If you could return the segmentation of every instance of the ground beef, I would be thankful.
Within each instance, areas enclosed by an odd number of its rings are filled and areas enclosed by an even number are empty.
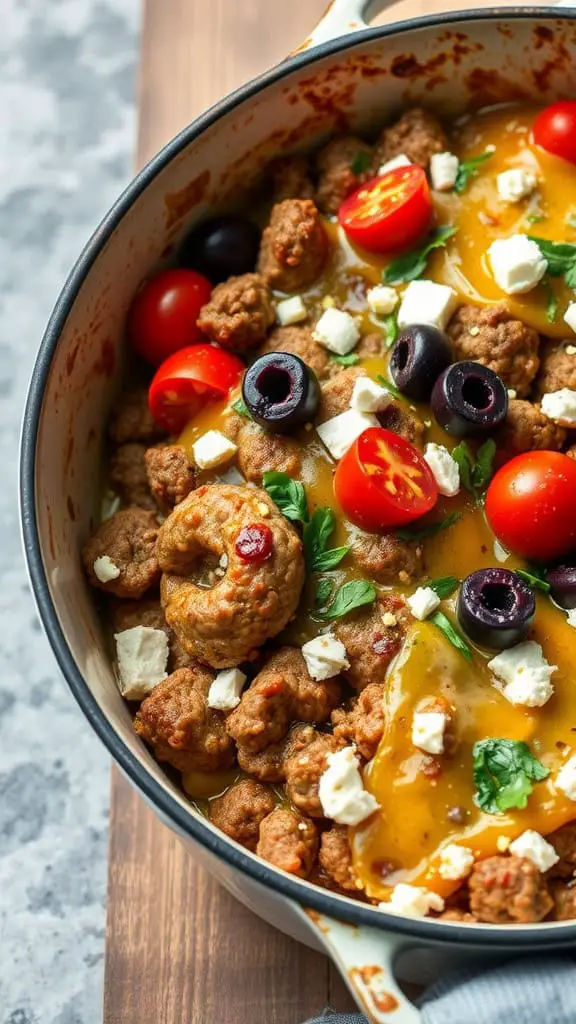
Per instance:
[[[328,240],[318,210],[311,200],[289,199],[273,206],[269,224],[263,233],[257,268],[271,288],[289,293],[298,292],[314,283],[322,271],[328,257]]]
[[[194,472],[184,448],[177,445],[168,445],[161,447],[149,448],[145,454],[145,468],[150,489],[155,500],[160,508],[167,512],[186,498],[195,485],[195,479]]]
[[[300,443],[293,437],[273,433],[264,429],[254,422],[244,419],[236,436],[235,442],[238,446],[237,463],[239,470],[248,482],[260,485],[265,471],[274,471],[285,473],[294,479],[300,476],[302,463]]]
[[[338,373],[340,369],[339,365],[332,360],[327,350],[313,339],[310,327],[294,325],[293,326],[277,327],[270,333],[265,343],[258,351],[258,356],[277,351],[289,353],[300,357],[315,374],[319,380],[324,380]]]
[[[225,348],[243,352],[253,349],[264,341],[268,329],[275,320],[275,309],[268,286],[261,276],[255,273],[247,273],[230,279],[216,286],[208,303],[202,307],[198,320],[198,326],[210,340]]]
[[[459,308],[449,323],[447,332],[452,343],[456,359],[477,361],[493,370],[501,379],[508,389],[513,389],[520,399],[528,394],[540,364],[538,353],[540,342],[539,336],[535,330],[514,317],[504,302],[482,308],[471,305],[464,305]]]
[[[574,444],[569,447],[566,450],[565,454],[569,457],[573,459],[576,459],[576,444]]]
[[[260,782],[276,783],[284,781],[285,775],[284,762],[296,751],[301,749],[313,740],[315,734],[312,725],[297,724],[282,741],[268,746],[263,750],[256,753],[247,750],[243,747],[238,747],[238,762],[241,769],[248,774],[255,776]]]
[[[438,916],[438,920],[449,921],[460,923],[473,923],[477,922],[477,918],[467,911],[458,907],[450,907]]]
[[[498,453],[506,458],[510,458],[517,454],[537,449],[550,450],[560,450],[565,442],[566,438],[566,431],[560,426],[552,422],[541,412],[540,407],[526,400],[510,400],[507,417],[503,427],[498,435]]]
[[[109,469],[110,484],[126,505],[151,510],[156,510],[156,504],[151,494],[149,486],[145,460],[146,446],[135,442],[131,442],[122,445],[115,449],[110,458]]]
[[[284,647],[273,654],[260,674],[269,678],[286,680],[292,694],[292,718],[307,723],[315,723],[327,721],[332,710],[341,702],[341,682],[339,676],[319,681],[313,680],[307,669],[305,660],[299,648]]]
[[[189,668],[196,667],[197,661],[185,652],[174,633],[168,626],[159,599],[146,599],[137,601],[113,599],[110,606],[110,612],[114,632],[121,632],[140,625],[163,630],[169,638],[169,659],[168,666],[169,672],[173,672],[180,668]]]
[[[137,599],[158,582],[160,574],[156,553],[156,542],[158,534],[158,522],[153,512],[132,508],[119,512],[102,523],[93,537],[88,540],[82,549],[82,558],[90,583],[97,588],[121,598]],[[100,581],[94,571],[94,562],[102,556],[108,556],[120,572],[118,577],[105,583]]]
[[[550,884],[550,890],[554,904],[554,909],[551,917],[556,920],[572,920],[576,918],[576,885],[573,883],[568,885],[563,882],[554,880]]]
[[[294,154],[277,159],[270,164],[268,170],[272,188],[273,203],[279,203],[287,199],[312,199],[314,195],[314,186],[310,177],[310,169],[308,156],[301,154]]]
[[[361,609],[349,615],[335,624],[334,633],[346,648],[350,668],[343,673],[348,682],[359,692],[372,683],[383,683],[390,663],[402,647],[410,617],[403,599],[391,592],[382,596],[368,609]],[[385,624],[391,614],[396,618],[396,625]]]
[[[546,879],[529,859],[506,855],[492,857],[476,863],[469,878],[470,910],[478,921],[497,924],[540,922],[551,910],[553,902],[547,887]]]
[[[371,534],[355,528],[352,537],[352,554],[355,564],[371,579],[380,584],[409,583],[423,574],[423,549],[421,544],[402,540],[393,533],[383,534]]]
[[[206,694],[215,675],[206,668],[198,665],[193,669],[179,669],[155,686],[151,694],[141,705],[135,719],[135,729],[142,739],[151,746],[157,760],[168,762],[182,772],[200,771],[213,772],[229,769],[234,762],[234,744],[224,728],[225,721],[223,713],[209,708],[206,701]]]
[[[256,850],[261,822],[274,810],[276,801],[270,789],[251,779],[243,779],[233,785],[220,797],[211,801],[209,807],[209,815],[211,822],[228,836],[252,851]]]
[[[310,874],[315,861],[318,847],[317,832],[313,822],[292,810],[278,808],[265,818],[260,826],[260,834],[256,854],[283,871],[305,878]]]
[[[377,332],[373,332],[363,336],[360,340],[355,350],[355,354],[361,359],[377,356],[383,356],[385,352],[385,347],[383,335]]]
[[[353,136],[345,136],[333,139],[322,148],[317,155],[318,184],[317,185],[316,200],[318,207],[327,214],[336,214],[341,204],[349,195],[373,174],[373,152],[371,147],[360,139]]]
[[[547,837],[547,841],[552,844],[560,859],[552,868],[550,874],[568,879],[573,877],[576,870],[576,822],[571,822],[558,829]]]
[[[334,728],[334,737],[347,745],[355,744],[361,757],[367,761],[371,760],[375,755],[383,733],[384,725],[384,686],[379,683],[374,683],[365,687],[359,695],[351,701],[349,709],[337,708],[332,712],[331,718]]]
[[[566,388],[576,391],[576,354],[568,354],[567,348],[575,347],[573,342],[561,342],[549,340],[544,346],[541,353],[540,371],[536,380],[536,388],[539,396]]]
[[[421,420],[404,405],[394,401],[383,411],[378,414],[379,423],[386,429],[401,436],[415,445],[421,447],[424,431],[424,425]]]
[[[352,864],[352,858],[347,827],[336,825],[329,830],[322,833],[320,841],[319,859],[320,865],[326,873],[336,884],[340,889],[357,893],[360,888],[357,877]]]
[[[321,397],[316,418],[316,422],[320,424],[348,410],[357,378],[366,376],[365,370],[360,367],[355,366],[342,369],[331,379],[323,383],[321,387]]]
[[[432,114],[421,108],[416,107],[409,110],[395,123],[384,129],[377,143],[377,166],[402,154],[406,155],[411,161],[427,169],[432,155],[449,150],[448,139],[439,121]]]
[[[115,444],[120,445],[130,441],[150,442],[166,437],[166,432],[156,424],[149,410],[147,389],[145,387],[122,394],[111,416],[109,427],[109,434],[111,439]]]
[[[292,804],[302,812],[312,817],[323,817],[324,813],[319,800],[318,791],[320,777],[326,770],[328,766],[327,756],[335,752],[344,745],[332,735],[323,733],[316,733],[312,741],[303,748],[292,754],[285,762],[286,793]]]

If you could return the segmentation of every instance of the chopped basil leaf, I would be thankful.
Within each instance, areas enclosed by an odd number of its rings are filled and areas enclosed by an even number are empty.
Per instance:
[[[372,160],[371,154],[360,150],[354,158],[350,166],[352,173],[356,175],[360,175],[370,167]]]
[[[521,741],[495,738],[489,738],[475,743],[473,750],[473,762],[474,782],[476,789],[474,800],[478,807],[490,814],[504,813],[512,808],[526,809],[528,799],[533,789],[533,782],[545,779],[549,774],[549,770],[532,755],[527,744]]]
[[[386,284],[393,285],[410,282],[421,276],[425,271],[429,254],[435,249],[443,247],[446,243],[455,233],[457,229],[455,226],[445,225],[435,229],[421,248],[407,253],[393,260],[383,273],[383,280]]]
[[[425,584],[425,586],[433,590],[439,598],[444,599],[452,595],[459,585],[460,581],[457,577],[442,577]]]
[[[462,194],[468,186],[470,179],[476,175],[484,163],[493,156],[493,151],[487,151],[459,164],[458,170],[454,187],[454,191],[458,194]]]
[[[332,355],[331,357],[333,362],[346,367],[355,365],[360,362],[360,356],[353,352],[343,355]]]
[[[231,408],[238,414],[245,418],[252,419],[251,415],[243,399],[239,398],[234,402],[232,403]]]
[[[376,377],[377,382],[383,387],[387,389],[396,399],[401,400],[405,397],[402,394],[394,384],[382,375],[378,374]]]
[[[326,611],[320,614],[322,618],[330,620],[342,617],[352,611],[362,606],[371,604],[375,601],[377,594],[376,588],[366,580],[353,580],[346,583],[338,590],[334,599]]]
[[[463,656],[468,661],[472,661],[472,651],[468,644],[446,616],[441,611],[437,611],[428,618],[446,637],[449,641]]]
[[[303,537],[306,562],[309,571],[322,572],[335,568],[342,560],[349,551],[349,547],[345,546],[327,550],[327,544],[335,526],[335,517],[333,511],[329,508],[318,508],[313,514],[309,522],[304,526]]]
[[[385,317],[384,323],[386,334],[386,343],[388,349],[396,342],[398,335],[398,330],[397,313],[391,313]]]
[[[526,584],[534,589],[538,589],[545,593],[549,593],[551,588],[549,583],[544,579],[526,570],[516,569],[515,572]]]
[[[334,584],[332,580],[325,578],[319,580],[316,590],[315,601],[317,608],[323,607],[328,601],[332,592]]]
[[[419,530],[403,529],[396,530],[396,537],[402,540],[411,541],[419,541],[431,537],[448,528],[461,518],[461,513],[455,512],[450,514],[442,520],[428,525]]]
[[[451,453],[459,468],[461,481],[464,487],[473,494],[476,500],[480,500],[487,487],[493,472],[493,463],[496,450],[496,445],[493,439],[489,439],[479,448],[475,457],[464,440]]]
[[[305,488],[300,482],[294,480],[284,473],[273,471],[268,471],[263,474],[263,486],[269,496],[275,503],[286,518],[292,521],[307,523],[309,518],[308,514]]]
[[[537,244],[548,265],[548,272],[551,277],[563,276],[567,287],[576,289],[576,245],[569,243],[558,243],[535,236],[527,236]]]
[[[547,297],[546,310],[547,318],[550,323],[554,323],[558,314],[558,301],[554,292],[549,282],[544,282],[547,290]]]

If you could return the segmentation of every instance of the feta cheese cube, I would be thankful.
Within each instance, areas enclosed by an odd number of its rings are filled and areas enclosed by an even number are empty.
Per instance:
[[[392,313],[398,304],[399,298],[397,291],[392,287],[384,285],[377,285],[367,291],[366,298],[369,308],[375,315],[382,316]]]
[[[576,801],[576,756],[572,756],[562,767],[556,776],[555,787],[561,791],[569,800]]]
[[[540,833],[528,829],[510,844],[509,851],[513,856],[529,859],[541,872],[545,872],[558,862],[559,857],[553,846],[544,839]]]
[[[497,175],[497,188],[499,197],[501,201],[511,204],[516,203],[532,194],[537,186],[537,177],[531,172],[522,168],[512,168]]]
[[[348,313],[335,308],[328,308],[322,315],[318,321],[313,334],[314,339],[330,351],[340,355],[345,355],[351,352],[359,341],[360,331],[354,318]]]
[[[453,189],[456,181],[459,165],[458,157],[449,152],[433,154],[430,161],[430,173],[432,188],[437,191],[449,191]]]
[[[359,412],[353,409],[349,409],[319,425],[316,429],[320,439],[335,460],[339,460],[362,432],[370,427],[379,426],[379,420],[372,414]]]
[[[364,789],[358,761],[353,747],[349,746],[327,756],[328,767],[320,777],[318,792],[320,803],[325,816],[339,823],[352,826],[357,825],[371,815],[379,806],[374,797]]]
[[[576,332],[576,302],[571,302],[568,306],[564,315],[564,320],[572,331]]]
[[[207,703],[208,707],[223,710],[230,710],[236,707],[240,702],[240,695],[247,677],[239,668],[235,667],[218,672],[208,691]]]
[[[574,608],[567,611],[567,624],[575,628],[576,628],[576,608]]]
[[[440,858],[439,873],[442,878],[450,880],[458,880],[467,877],[471,870],[475,860],[474,852],[467,847],[454,843],[446,846],[441,852]]]
[[[306,307],[300,295],[295,295],[279,302],[276,306],[276,316],[279,323],[283,326],[291,325],[299,322],[307,318],[308,314]]]
[[[237,453],[237,446],[219,430],[211,430],[202,435],[198,439],[192,446],[193,459],[197,467],[202,470],[210,469],[227,462]]]
[[[497,679],[494,684],[511,703],[531,707],[541,707],[549,700],[555,690],[550,678],[558,666],[550,665],[544,657],[541,646],[533,641],[527,641],[503,651],[488,663],[488,667]]]
[[[121,571],[108,555],[104,555],[97,558],[93,564],[93,571],[99,581],[104,584],[118,578],[120,575]]]
[[[424,458],[431,470],[434,477],[440,493],[445,496],[455,496],[460,491],[460,474],[458,465],[446,447],[435,443],[428,443],[425,447]]]
[[[357,412],[362,413],[376,413],[382,411],[388,407],[393,399],[391,392],[386,388],[378,384],[367,376],[360,376],[355,382],[350,402],[350,407]]]
[[[440,604],[440,598],[432,588],[426,586],[422,587],[418,587],[416,591],[405,600],[413,616],[420,621],[424,620],[438,608]]]
[[[308,672],[312,679],[319,681],[337,676],[342,670],[350,667],[345,646],[342,642],[330,633],[316,637],[302,646],[302,652]]]
[[[381,165],[378,170],[378,175],[380,176],[398,168],[409,166],[413,163],[406,154],[400,154],[395,157],[387,161]]]
[[[115,634],[115,638],[118,666],[120,691],[123,697],[129,700],[141,700],[148,696],[154,687],[165,678],[169,652],[167,635],[163,630],[139,625]]]
[[[382,902],[378,904],[379,909],[412,918],[423,918],[432,910],[440,912],[444,909],[444,901],[442,897],[422,887],[418,887],[405,883],[400,883],[393,888],[389,902]]]
[[[537,244],[525,235],[517,234],[507,238],[495,240],[488,249],[488,255],[494,279],[498,285],[508,295],[527,293],[536,286],[546,274],[548,265]]]
[[[496,538],[493,546],[494,554],[495,558],[501,563],[505,563],[509,558],[510,554],[500,543]]]
[[[444,735],[447,723],[447,716],[441,712],[415,712],[413,717],[411,738],[414,746],[428,754],[437,755],[444,753]]]
[[[429,324],[443,330],[450,319],[458,304],[458,298],[455,290],[450,287],[426,280],[416,280],[409,283],[403,295],[398,315],[398,325],[401,330],[413,324]]]
[[[555,392],[544,394],[541,400],[541,409],[545,416],[563,426],[572,427],[576,426],[576,391],[568,388],[563,388]]]

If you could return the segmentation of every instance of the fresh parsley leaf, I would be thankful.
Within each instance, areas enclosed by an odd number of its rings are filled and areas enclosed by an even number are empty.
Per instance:
[[[461,482],[466,489],[471,492],[473,491],[472,474],[474,463],[474,458],[466,442],[462,441],[459,445],[454,448],[451,453],[452,457],[456,462],[459,468]]]
[[[370,167],[372,160],[371,154],[360,150],[354,158],[350,166],[352,173],[356,175],[360,175]]]
[[[429,588],[435,592],[439,598],[444,599],[452,595],[459,585],[461,581],[455,577],[442,577],[425,584]]]
[[[550,323],[554,323],[558,314],[558,302],[555,294],[549,282],[544,282],[547,292],[547,297],[546,310],[547,318]]]
[[[446,616],[441,611],[437,611],[428,618],[446,637],[449,641],[463,656],[467,661],[472,662],[472,651],[468,644]]]
[[[473,768],[476,791],[473,801],[485,812],[493,814],[503,813],[512,808],[524,809],[527,805],[528,798],[533,791],[533,782],[544,780],[549,774],[549,770],[534,757],[526,743],[508,739],[488,738],[475,743],[473,750]]]
[[[339,589],[327,610],[321,614],[321,618],[330,620],[342,617],[352,611],[362,606],[372,604],[375,600],[377,595],[376,588],[366,580],[353,580],[346,583]]]
[[[355,365],[360,362],[360,356],[353,352],[343,355],[331,355],[332,361],[342,366],[346,367]]]
[[[551,588],[549,583],[544,579],[526,570],[516,569],[515,572],[526,584],[534,589],[538,589],[545,593],[549,593]]]
[[[335,568],[342,560],[350,549],[346,546],[327,550],[327,545],[335,526],[335,517],[333,511],[328,507],[316,509],[310,521],[304,527],[303,536],[305,556],[308,569],[315,572],[323,572]]]
[[[238,414],[245,418],[250,419],[252,418],[250,413],[243,399],[239,398],[234,402],[232,403],[231,408]]]
[[[442,520],[428,525],[419,530],[403,529],[396,530],[396,537],[402,540],[411,541],[419,541],[431,537],[448,528],[461,518],[461,513],[455,512],[450,514]]]
[[[268,471],[263,474],[263,486],[269,496],[275,503],[286,518],[292,521],[306,523],[309,519],[305,489],[299,481],[294,480],[284,473],[273,471]]]
[[[397,400],[402,400],[404,396],[393,383],[382,375],[378,374],[376,377],[376,381],[383,387],[387,389]]]
[[[325,578],[319,580],[317,585],[315,599],[316,607],[319,608],[323,607],[328,601],[332,592],[334,584],[332,580]]]
[[[386,284],[393,285],[410,282],[421,276],[425,271],[429,255],[433,250],[445,246],[447,242],[455,233],[457,229],[455,226],[443,225],[434,230],[422,247],[402,255],[392,261],[383,273],[383,280]]]
[[[386,345],[388,349],[394,344],[398,336],[398,330],[397,313],[390,313],[385,318],[384,323],[386,334]]]
[[[572,289],[576,288],[576,245],[569,243],[558,243],[535,236],[527,236],[537,244],[548,265],[548,274],[552,277],[564,276],[565,284]]]
[[[493,156],[493,151],[487,151],[460,163],[458,169],[454,189],[457,194],[462,194],[466,189],[471,178],[477,175],[482,165]]]
[[[461,481],[464,487],[473,494],[477,502],[481,498],[487,487],[492,475],[494,458],[496,451],[496,445],[493,439],[488,439],[478,450],[475,457],[466,443],[462,441],[451,453],[459,468]]]

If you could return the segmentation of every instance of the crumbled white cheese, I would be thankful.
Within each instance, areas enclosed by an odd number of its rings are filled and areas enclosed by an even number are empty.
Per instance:
[[[210,469],[229,461],[237,451],[237,446],[219,430],[211,430],[202,435],[198,439],[192,446],[193,459],[197,467],[202,470]]]
[[[576,346],[571,344],[568,344],[565,349],[565,353],[571,356],[576,355]]]
[[[423,587],[418,587],[414,593],[406,598],[406,602],[413,616],[418,620],[422,621],[435,611],[436,611],[440,604],[440,598],[432,588],[425,586]]]
[[[389,902],[378,903],[379,909],[412,918],[419,918],[426,917],[431,910],[441,912],[444,908],[444,901],[442,897],[422,887],[418,887],[405,883],[400,883],[393,888]]]
[[[330,351],[339,355],[345,355],[351,352],[357,344],[360,337],[360,331],[354,317],[348,313],[335,308],[328,308],[320,317],[313,332],[314,339]]]
[[[375,314],[379,316],[384,316],[392,313],[398,304],[399,298],[397,291],[392,287],[384,285],[377,285],[368,290],[366,294],[366,298],[369,309]]]
[[[567,624],[572,627],[576,628],[576,607],[567,611]]]
[[[235,667],[218,672],[211,685],[208,692],[207,705],[213,709],[230,710],[236,707],[240,702],[240,695],[247,677],[239,668]]]
[[[501,563],[505,563],[509,558],[510,554],[500,543],[496,538],[493,546],[494,554],[495,558]]]
[[[169,652],[168,639],[164,630],[139,625],[115,634],[119,676],[119,686],[122,696],[130,700],[140,700],[145,698],[159,682],[165,678]]]
[[[546,841],[540,833],[529,829],[523,833],[509,845],[509,852],[514,856],[530,860],[542,872],[546,872],[560,859],[552,845]]]
[[[398,315],[398,327],[402,329],[413,324],[429,324],[443,330],[450,319],[459,302],[456,291],[451,287],[426,280],[415,280],[409,283],[403,295]]]
[[[308,314],[306,307],[300,295],[295,295],[277,303],[276,308],[276,316],[279,323],[283,326],[291,325],[299,322],[307,318]]]
[[[440,858],[439,873],[442,878],[449,880],[458,880],[467,877],[473,866],[475,859],[473,851],[467,847],[454,843],[446,846],[441,852]]]
[[[500,173],[497,177],[497,188],[499,197],[501,201],[511,204],[516,203],[532,194],[537,186],[537,177],[531,172],[522,168],[513,168]]]
[[[563,388],[557,391],[549,393],[543,395],[541,401],[541,409],[545,416],[554,421],[564,426],[572,427],[576,425],[576,391],[568,388]]]
[[[572,756],[562,767],[558,773],[555,780],[555,787],[561,791],[569,800],[576,801],[576,756]]]
[[[507,391],[508,398],[511,400],[515,400],[517,397],[517,392],[515,389],[509,388]]]
[[[342,642],[330,633],[315,637],[302,646],[302,652],[309,674],[314,680],[319,681],[334,677],[344,670],[350,667],[345,646]]]
[[[544,657],[541,646],[533,641],[527,641],[503,651],[488,663],[488,667],[498,679],[494,684],[511,703],[532,707],[542,707],[550,698],[555,690],[550,678],[558,666],[550,665]]]
[[[401,167],[411,166],[412,162],[406,154],[400,154],[384,163],[378,168],[378,175],[382,175]]]
[[[322,442],[335,460],[339,460],[364,430],[379,425],[379,421],[373,414],[361,413],[353,409],[349,409],[317,426],[317,432]]]
[[[428,443],[425,449],[424,458],[431,470],[434,477],[440,494],[447,496],[453,496],[459,493],[460,487],[460,473],[458,465],[446,447],[435,443]]]
[[[97,557],[93,564],[93,570],[95,575],[100,582],[104,584],[118,578],[120,575],[121,571],[108,555]]]
[[[360,413],[376,413],[382,411],[388,407],[393,399],[391,392],[386,388],[378,384],[366,375],[356,378],[350,402],[350,407],[354,410]]]
[[[320,777],[318,791],[320,803],[325,816],[341,824],[356,826],[380,807],[374,797],[364,789],[358,761],[353,747],[349,746],[327,756],[328,767]]]
[[[510,295],[528,292],[538,284],[547,272],[548,265],[537,244],[525,235],[517,234],[507,238],[495,240],[488,249],[488,254],[494,279],[500,288],[506,293]]]
[[[432,188],[437,191],[449,191],[454,188],[458,174],[459,162],[458,157],[449,152],[433,154],[430,161],[430,173]]]
[[[447,717],[443,712],[415,712],[413,717],[411,738],[414,746],[428,754],[437,755],[444,753],[444,735],[447,723]]]

